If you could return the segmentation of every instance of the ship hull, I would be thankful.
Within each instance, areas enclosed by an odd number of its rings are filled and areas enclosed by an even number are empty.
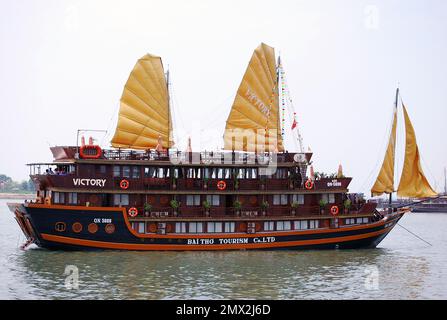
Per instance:
[[[183,234],[179,233],[157,234],[140,234],[132,229],[125,211],[121,208],[107,208],[67,207],[47,205],[27,204],[10,207],[15,214],[20,227],[28,239],[28,243],[34,243],[40,247],[55,250],[123,250],[146,251],[170,251],[247,250],[297,250],[374,248],[384,239],[403,215],[404,211],[391,214],[376,222],[367,224],[336,228],[325,228],[309,230],[295,230],[268,232],[260,232],[252,234],[242,233],[221,233]],[[109,228],[112,223],[114,227],[113,233]],[[73,228],[76,223],[79,228]]]

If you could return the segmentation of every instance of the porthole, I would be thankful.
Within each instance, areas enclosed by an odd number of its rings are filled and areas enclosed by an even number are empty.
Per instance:
[[[108,234],[113,234],[115,232],[115,228],[114,224],[109,223],[109,225],[108,223],[105,227],[105,232]]]
[[[83,227],[81,223],[77,222],[75,222],[72,226],[72,228],[73,232],[78,233],[80,233],[82,231]]]
[[[93,234],[97,232],[98,230],[98,225],[95,223],[90,223],[88,226],[88,231]]]
[[[66,231],[66,223],[64,222],[57,222],[55,225],[55,230],[59,232],[62,232]]]

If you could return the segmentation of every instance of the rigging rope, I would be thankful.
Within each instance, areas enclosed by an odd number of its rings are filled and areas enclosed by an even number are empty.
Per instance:
[[[431,246],[432,246],[432,244],[420,237],[406,228],[401,225],[402,224],[397,223],[398,227],[399,226],[417,238]]]

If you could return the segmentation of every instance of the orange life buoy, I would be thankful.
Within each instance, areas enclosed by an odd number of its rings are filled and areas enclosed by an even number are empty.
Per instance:
[[[226,188],[226,182],[222,180],[221,180],[217,182],[217,188],[220,190],[225,190]]]
[[[308,179],[305,183],[305,188],[309,190],[312,189],[314,184],[312,180]]]
[[[128,189],[129,185],[129,181],[125,179],[124,179],[122,180],[121,180],[120,184],[120,188],[125,190]]]
[[[128,211],[128,215],[131,217],[136,217],[138,214],[138,209],[134,207],[130,208]]]
[[[335,216],[339,213],[339,209],[338,206],[335,205],[331,207],[330,211],[333,216]]]

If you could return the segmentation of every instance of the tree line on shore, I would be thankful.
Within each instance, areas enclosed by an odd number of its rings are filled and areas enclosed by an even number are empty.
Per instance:
[[[0,193],[31,193],[35,191],[35,187],[34,184],[30,178],[27,182],[26,180],[20,181],[15,181],[10,177],[4,174],[0,174]]]

